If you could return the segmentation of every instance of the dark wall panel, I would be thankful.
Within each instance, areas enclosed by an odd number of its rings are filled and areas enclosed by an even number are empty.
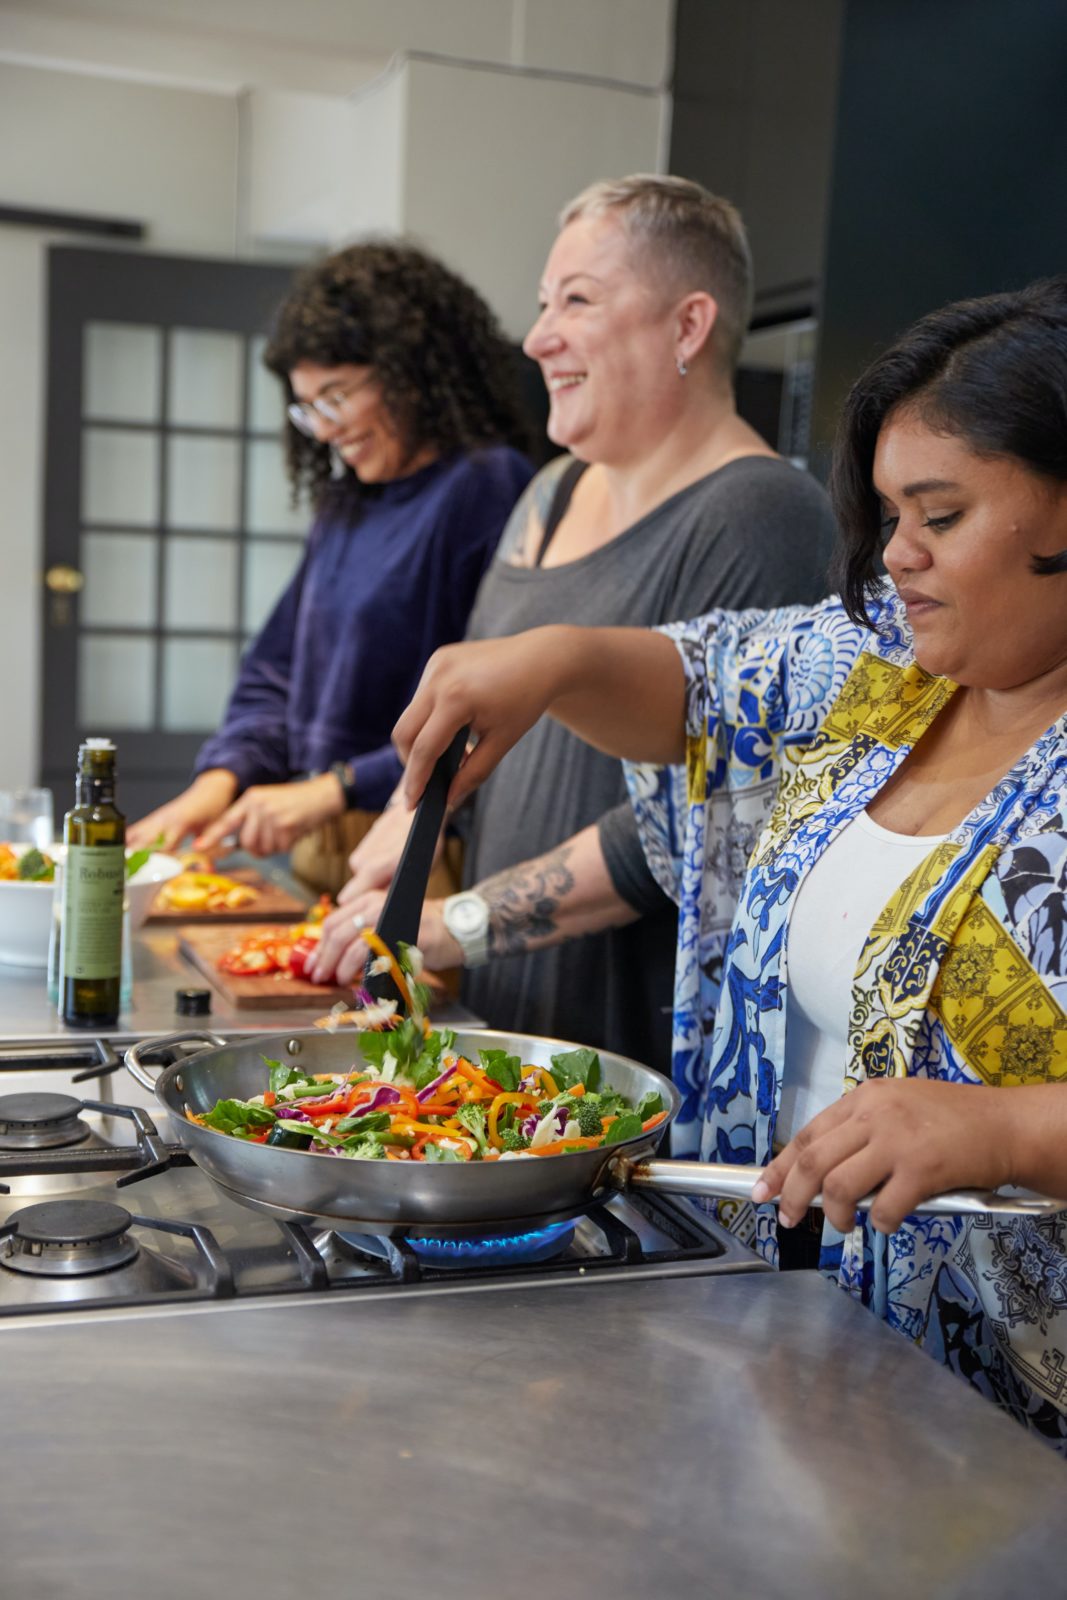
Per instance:
[[[829,228],[824,273],[814,431],[823,461],[843,395],[867,361],[919,315],[949,300],[1020,286],[1038,276],[1067,269],[1067,4],[1054,0],[848,0],[844,22]]]

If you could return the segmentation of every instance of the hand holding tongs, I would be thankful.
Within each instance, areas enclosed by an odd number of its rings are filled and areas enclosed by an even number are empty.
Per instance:
[[[417,945],[422,910],[438,837],[445,818],[448,793],[466,749],[470,729],[465,727],[458,732],[449,747],[437,761],[416,809],[404,850],[391,884],[375,931],[379,939],[395,954],[399,941]],[[367,973],[362,986],[375,999],[402,999],[389,973]]]

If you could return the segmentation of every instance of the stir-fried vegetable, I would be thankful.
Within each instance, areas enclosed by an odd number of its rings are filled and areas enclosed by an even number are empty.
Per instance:
[[[600,1084],[600,1060],[593,1051],[564,1052],[553,1057],[550,1069],[522,1066],[503,1051],[481,1050],[477,1062],[455,1051],[452,1035],[434,1032],[420,1040],[417,1052],[398,1038],[405,1025],[397,1030],[363,1037],[364,1054],[373,1060],[373,1070],[355,1069],[346,1073],[313,1074],[265,1057],[268,1087],[248,1101],[222,1099],[208,1113],[190,1117],[201,1125],[247,1141],[352,1158],[446,1162],[508,1159],[519,1155],[546,1156],[614,1144],[654,1129],[668,1113],[659,1093],[645,1094],[637,1108],[616,1093],[587,1088],[587,1079]],[[402,1063],[390,1045],[399,1047]],[[505,1089],[502,1079],[517,1085]]]
[[[254,1143],[350,1158],[440,1162],[489,1161],[560,1154],[614,1144],[654,1129],[667,1118],[667,1109],[659,1092],[646,1093],[636,1105],[601,1083],[601,1063],[595,1050],[581,1048],[553,1054],[549,1067],[523,1065],[519,1056],[498,1048],[479,1051],[477,1062],[455,1050],[455,1033],[430,1030],[425,1019],[426,990],[418,981],[422,958],[415,948],[401,945],[396,955],[368,940],[409,1004],[411,1014],[398,1021],[388,1005],[382,1030],[359,1033],[365,1066],[341,1073],[315,1074],[264,1056],[268,1076],[263,1092],[246,1101],[222,1099],[205,1114],[186,1114],[201,1126]]]

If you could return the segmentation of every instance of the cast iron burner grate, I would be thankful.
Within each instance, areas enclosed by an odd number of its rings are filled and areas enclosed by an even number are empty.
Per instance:
[[[177,1166],[190,1164],[191,1160],[182,1148],[166,1144],[151,1118],[139,1108],[99,1101],[78,1101],[72,1097],[42,1093],[0,1097],[0,1130],[5,1126],[3,1107],[11,1102],[60,1102],[63,1107],[63,1121],[55,1120],[53,1128],[74,1126],[80,1130],[77,1144],[53,1139],[43,1146],[32,1136],[24,1143],[6,1143],[0,1133],[0,1194],[11,1193],[3,1178],[48,1175],[60,1177],[89,1173],[123,1172],[116,1185],[120,1187]],[[83,1110],[130,1121],[135,1131],[135,1143],[129,1146],[94,1142],[91,1148],[84,1143],[92,1130],[79,1119]]]

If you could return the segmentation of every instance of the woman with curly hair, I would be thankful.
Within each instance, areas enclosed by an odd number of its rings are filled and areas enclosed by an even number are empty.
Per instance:
[[[436,260],[408,244],[374,242],[352,246],[305,270],[280,309],[265,360],[285,385],[288,400],[287,465],[295,494],[308,496],[316,512],[302,563],[245,657],[220,729],[200,750],[191,786],[129,830],[134,844],[161,837],[168,849],[192,833],[196,848],[210,850],[230,835],[252,854],[269,855],[301,842],[294,865],[315,887],[333,890],[343,881],[347,854],[396,786],[401,771],[390,741],[391,726],[414,690],[424,663],[438,646],[462,637],[475,592],[514,504],[530,478],[510,351],[489,309],[474,289]]]

